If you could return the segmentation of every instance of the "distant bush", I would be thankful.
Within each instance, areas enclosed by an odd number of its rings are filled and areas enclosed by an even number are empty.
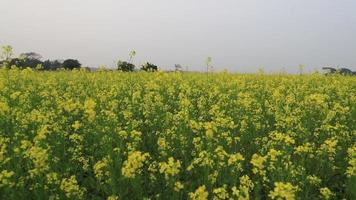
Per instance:
[[[340,68],[326,67],[321,68],[326,71],[326,75],[334,74],[347,75],[356,75],[356,72],[353,71],[347,68]]]
[[[46,70],[56,70],[60,68],[61,68],[63,63],[61,61],[57,60],[45,60],[43,63],[43,69]]]
[[[68,69],[72,69],[81,68],[81,64],[78,60],[72,59],[68,59],[63,62],[59,60],[48,60],[42,61],[42,57],[40,54],[33,52],[21,53],[19,56],[15,57],[13,53],[13,49],[11,46],[7,45],[8,46],[3,46],[1,47],[0,56],[0,67],[9,68],[13,66],[15,66],[20,69],[30,68],[40,70],[56,70],[61,68]]]
[[[153,72],[158,70],[158,67],[155,65],[151,63],[148,62],[146,63],[141,66],[141,70],[146,71]]]
[[[73,59],[68,59],[64,61],[62,65],[62,66],[64,69],[68,69],[72,70],[73,69],[77,69],[81,67],[81,63],[77,60]]]
[[[135,65],[129,62],[119,60],[117,63],[117,69],[124,72],[130,72],[135,70]]]

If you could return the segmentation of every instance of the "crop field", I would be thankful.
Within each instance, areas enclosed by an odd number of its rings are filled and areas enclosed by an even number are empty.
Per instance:
[[[356,78],[344,76],[325,76],[320,74],[300,75],[277,74],[273,75],[258,74],[202,73],[172,73],[158,72],[152,73],[140,72],[136,73],[71,71],[44,72],[31,70],[0,69],[0,199],[102,199],[106,200],[133,199],[285,199],[356,199]]]

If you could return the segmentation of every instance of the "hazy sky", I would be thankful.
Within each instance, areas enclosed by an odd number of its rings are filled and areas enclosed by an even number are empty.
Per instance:
[[[8,44],[13,46],[16,53],[33,51],[39,53],[45,58],[53,59],[74,58],[79,59],[84,65],[94,67],[101,65],[113,66],[114,60],[127,59],[129,51],[133,49],[137,51],[135,65],[149,60],[167,70],[177,64],[190,66],[190,70],[202,70],[206,57],[211,56],[215,68],[243,72],[254,72],[261,67],[267,71],[279,71],[283,69],[292,72],[298,71],[298,64],[304,64],[307,70],[317,69],[326,65],[347,66],[356,71],[356,0],[0,0],[0,45]]]

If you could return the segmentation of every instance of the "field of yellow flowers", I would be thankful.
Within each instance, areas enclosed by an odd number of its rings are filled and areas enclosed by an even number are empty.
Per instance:
[[[312,75],[265,75],[261,74],[247,75],[223,73],[202,74],[196,73],[138,73],[67,71],[45,72],[11,69],[0,69],[0,199],[102,199],[106,200],[127,199],[297,199],[356,199],[356,81],[355,77]]]

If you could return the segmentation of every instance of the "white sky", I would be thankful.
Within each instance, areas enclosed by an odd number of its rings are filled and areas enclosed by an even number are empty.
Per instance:
[[[284,70],[296,73],[299,64],[304,64],[307,70],[319,69],[325,65],[346,66],[356,71],[356,0],[350,0],[0,0],[0,45],[8,44],[13,46],[17,54],[32,51],[39,53],[45,58],[54,59],[74,58],[80,60],[85,66],[96,67],[100,65],[113,66],[114,61],[127,58],[130,50],[137,50],[137,55],[134,63],[138,65],[148,60],[164,69],[170,69],[176,64],[187,66],[192,70],[203,70],[206,57],[211,56],[216,70],[225,69],[241,72],[255,72],[261,67],[267,72]]]

